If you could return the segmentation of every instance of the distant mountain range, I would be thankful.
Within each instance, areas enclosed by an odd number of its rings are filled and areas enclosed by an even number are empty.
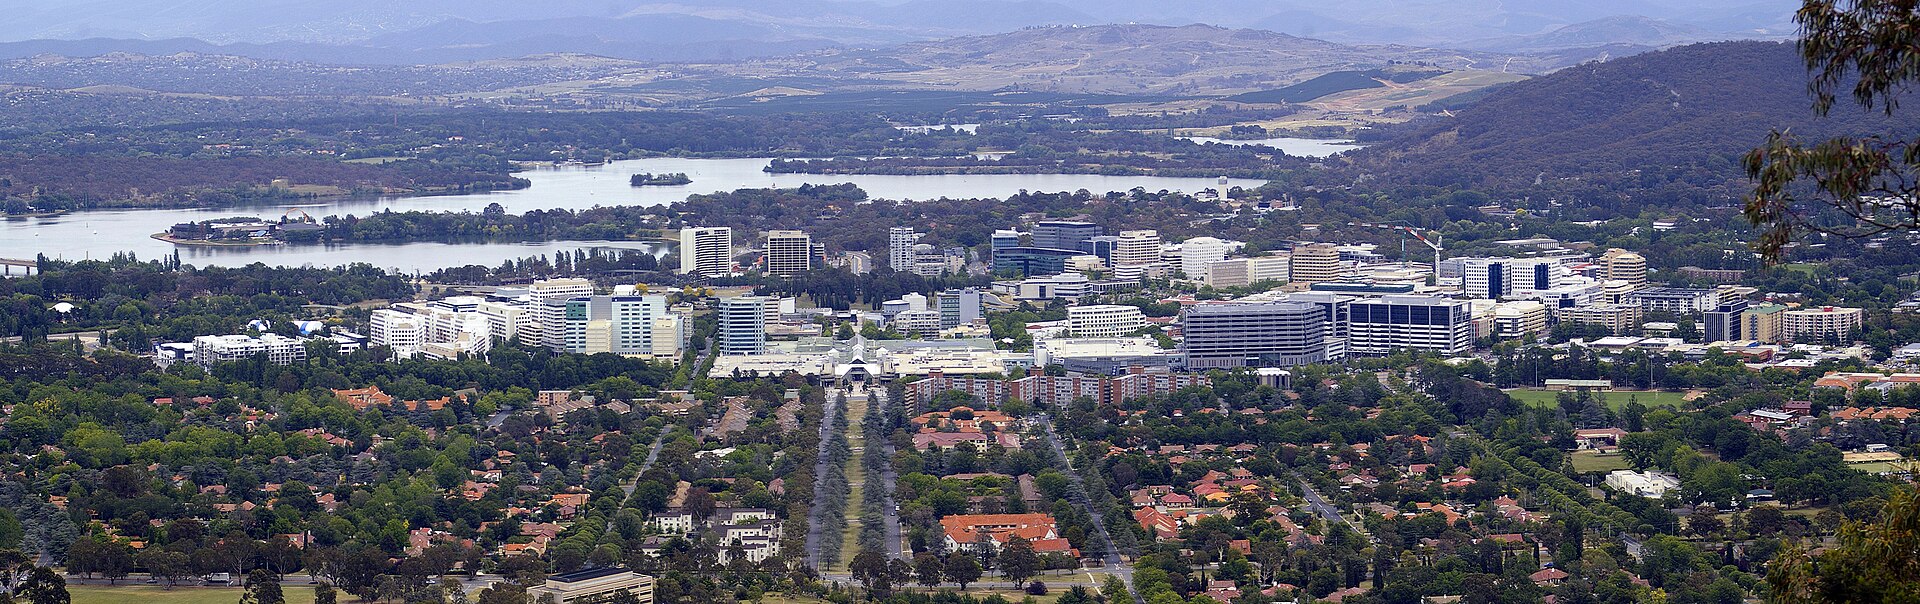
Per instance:
[[[0,82],[60,90],[112,86],[169,93],[256,96],[441,96],[511,90],[536,95],[629,96],[654,106],[704,102],[730,97],[757,99],[884,91],[1009,92],[1150,97],[1227,96],[1282,88],[1334,72],[1375,70],[1398,66],[1432,75],[1457,73],[1477,76],[1422,83],[1409,80],[1386,92],[1409,103],[1426,96],[1421,89],[1450,94],[1551,71],[1575,62],[1566,58],[1395,45],[1348,45],[1260,30],[1203,26],[1108,25],[1029,28],[1007,33],[900,44],[874,49],[835,48],[728,62],[638,62],[593,55],[550,53],[521,58],[430,64],[347,65],[369,50],[294,42],[222,47],[188,39],[146,42],[102,41],[100,47],[118,52],[89,57],[74,57],[73,47],[90,42],[24,42],[0,44],[0,57]],[[492,25],[451,21],[431,27],[449,48],[486,36]],[[591,23],[554,24],[549,36],[593,35]],[[299,48],[327,48],[339,61],[302,60]],[[695,22],[681,28],[697,36]]]
[[[493,0],[0,0],[0,42],[0,57],[20,57],[43,51],[83,57],[116,51],[155,54],[186,51],[332,63],[420,64],[513,57],[543,53],[585,53],[648,61],[724,60],[772,56],[828,47],[872,47],[1009,31],[1031,26],[1130,23],[1181,25],[1196,23],[1265,30],[1349,44],[1391,44],[1505,52],[1558,52],[1579,48],[1645,49],[1689,42],[1741,38],[1777,38],[1793,32],[1789,17],[1798,0],[1619,0],[1600,4],[1583,0],[1348,0],[1332,4],[1316,0],[1214,0],[1202,3],[1147,0],[557,0],[535,3]]]
[[[1538,195],[1561,194],[1568,204],[1658,203],[1640,187],[1656,186],[1695,191],[1720,189],[1716,197],[1692,197],[1690,203],[1735,204],[1747,184],[1738,166],[1741,156],[1764,141],[1771,129],[1789,130],[1808,141],[1840,135],[1878,135],[1901,141],[1920,134],[1920,119],[1908,114],[1890,116],[1841,103],[1827,118],[1815,117],[1805,87],[1807,71],[1793,45],[1748,41],[1691,45],[1612,61],[1578,66],[1499,88],[1485,98],[1450,115],[1408,125],[1400,134],[1353,155],[1356,166],[1384,181]]]

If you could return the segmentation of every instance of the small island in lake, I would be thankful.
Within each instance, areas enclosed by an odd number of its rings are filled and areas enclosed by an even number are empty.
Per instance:
[[[632,176],[630,185],[635,187],[648,186],[669,186],[686,185],[692,182],[690,177],[684,173],[671,173],[663,174],[639,173]]]

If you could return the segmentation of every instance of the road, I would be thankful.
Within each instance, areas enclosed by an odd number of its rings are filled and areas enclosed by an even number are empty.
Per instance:
[[[885,459],[888,460],[881,473],[880,486],[884,495],[883,504],[886,542],[894,545],[887,553],[890,558],[912,560],[906,551],[896,502],[893,497],[897,483],[897,472],[891,461],[896,453],[896,446],[890,438],[883,438],[879,444]],[[883,413],[888,401],[885,389],[871,389],[866,391],[870,401],[868,408],[874,412]]]
[[[648,453],[638,471],[633,478],[625,482],[622,487],[625,496],[623,499],[630,498],[637,487],[639,477],[649,471],[656,461],[667,437],[672,432],[673,426],[668,424],[651,445]]]
[[[486,421],[486,427],[491,430],[497,430],[504,422],[509,417],[516,411],[510,407],[500,410],[491,416]]]
[[[1059,464],[1067,469],[1067,474],[1073,486],[1072,499],[1089,517],[1101,542],[1106,548],[1102,571],[1121,578],[1128,587],[1136,604],[1146,604],[1144,599],[1133,587],[1133,569],[1126,563],[1107,530],[1105,521],[1100,511],[1091,505],[1081,475],[1072,466],[1059,437],[1055,432],[1048,414],[1039,414],[1036,419]]]
[[[1302,488],[1304,498],[1309,502],[1309,506],[1317,513],[1327,520],[1340,522],[1345,524],[1359,534],[1368,535],[1363,529],[1342,515],[1339,510],[1326,501],[1305,479],[1298,482]]]
[[[826,390],[824,409],[821,422],[815,470],[814,499],[809,509],[809,522],[805,545],[806,564],[809,568],[820,569],[819,549],[825,536],[821,528],[827,516],[825,512],[826,504],[830,499],[840,495],[827,493],[822,484],[829,467],[827,451],[833,436],[835,419],[842,411],[839,399],[844,393],[836,387]],[[836,533],[833,538],[840,538]]]

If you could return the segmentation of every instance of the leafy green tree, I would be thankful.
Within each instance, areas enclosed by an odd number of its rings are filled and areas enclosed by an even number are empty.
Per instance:
[[[925,587],[930,588],[937,586],[943,581],[944,564],[938,556],[929,552],[923,552],[916,555],[914,561],[916,581]]]
[[[1014,535],[1001,548],[997,560],[997,564],[1002,573],[1016,584],[1024,583],[1026,579],[1037,575],[1044,567],[1044,563],[1035,552],[1030,541]]]
[[[70,604],[71,598],[64,579],[58,572],[46,567],[35,567],[15,590],[15,600],[26,604]]]
[[[948,556],[943,571],[946,581],[959,584],[960,591],[966,591],[967,585],[980,579],[983,574],[983,569],[975,556],[964,552],[958,552]]]
[[[883,594],[888,591],[890,575],[886,557],[880,551],[870,548],[864,548],[855,554],[848,567],[854,579],[860,582],[871,596],[875,594]]]
[[[1787,132],[1774,131],[1764,145],[1746,154],[1744,168],[1756,184],[1742,211],[1747,220],[1764,229],[1754,246],[1770,263],[1779,261],[1787,244],[1800,232],[1817,232],[1862,237],[1890,231],[1920,229],[1920,184],[1907,177],[1920,169],[1920,142],[1898,138],[1835,138],[1807,147]],[[1795,17],[1804,32],[1799,47],[1812,77],[1813,112],[1825,117],[1844,90],[1862,110],[1880,110],[1891,116],[1898,108],[1899,98],[1920,76],[1913,64],[1920,61],[1920,14],[1911,2],[1900,0],[1806,0]],[[1817,206],[1795,198],[1801,180],[1811,180],[1823,198]]]
[[[249,573],[245,590],[240,601],[241,604],[286,604],[286,599],[283,594],[280,576],[263,569],[255,569]]]
[[[512,583],[497,583],[484,589],[478,594],[477,604],[528,604],[529,599],[525,587]]]
[[[1834,604],[1850,602],[1920,602],[1920,488],[1907,486],[1892,493],[1876,519],[1845,522],[1837,537],[1838,543],[1814,554],[1806,543],[1793,543],[1784,547],[1768,565],[1766,578],[1770,600],[1785,604]]]

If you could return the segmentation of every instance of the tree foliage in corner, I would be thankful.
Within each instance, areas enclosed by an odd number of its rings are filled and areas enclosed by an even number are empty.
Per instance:
[[[1920,140],[1838,137],[1806,147],[1788,131],[1775,130],[1764,145],[1749,152],[1743,161],[1747,173],[1756,184],[1744,207],[1743,216],[1764,230],[1753,245],[1767,263],[1776,263],[1797,233],[1814,232],[1864,238],[1888,232],[1920,229]],[[1843,88],[1864,109],[1895,113],[1906,86],[1920,80],[1920,13],[1914,0],[1806,0],[1795,17],[1804,32],[1799,48],[1812,77],[1809,86],[1817,115],[1826,116]],[[1807,193],[1806,180],[1811,180],[1824,207],[1800,203],[1797,193]]]
[[[1787,546],[1770,562],[1767,574],[1770,601],[1786,604],[1833,604],[1858,602],[1897,603],[1920,603],[1920,489],[1909,487],[1894,491],[1876,520],[1847,522],[1838,533],[1838,545],[1813,554],[1802,544]]]

